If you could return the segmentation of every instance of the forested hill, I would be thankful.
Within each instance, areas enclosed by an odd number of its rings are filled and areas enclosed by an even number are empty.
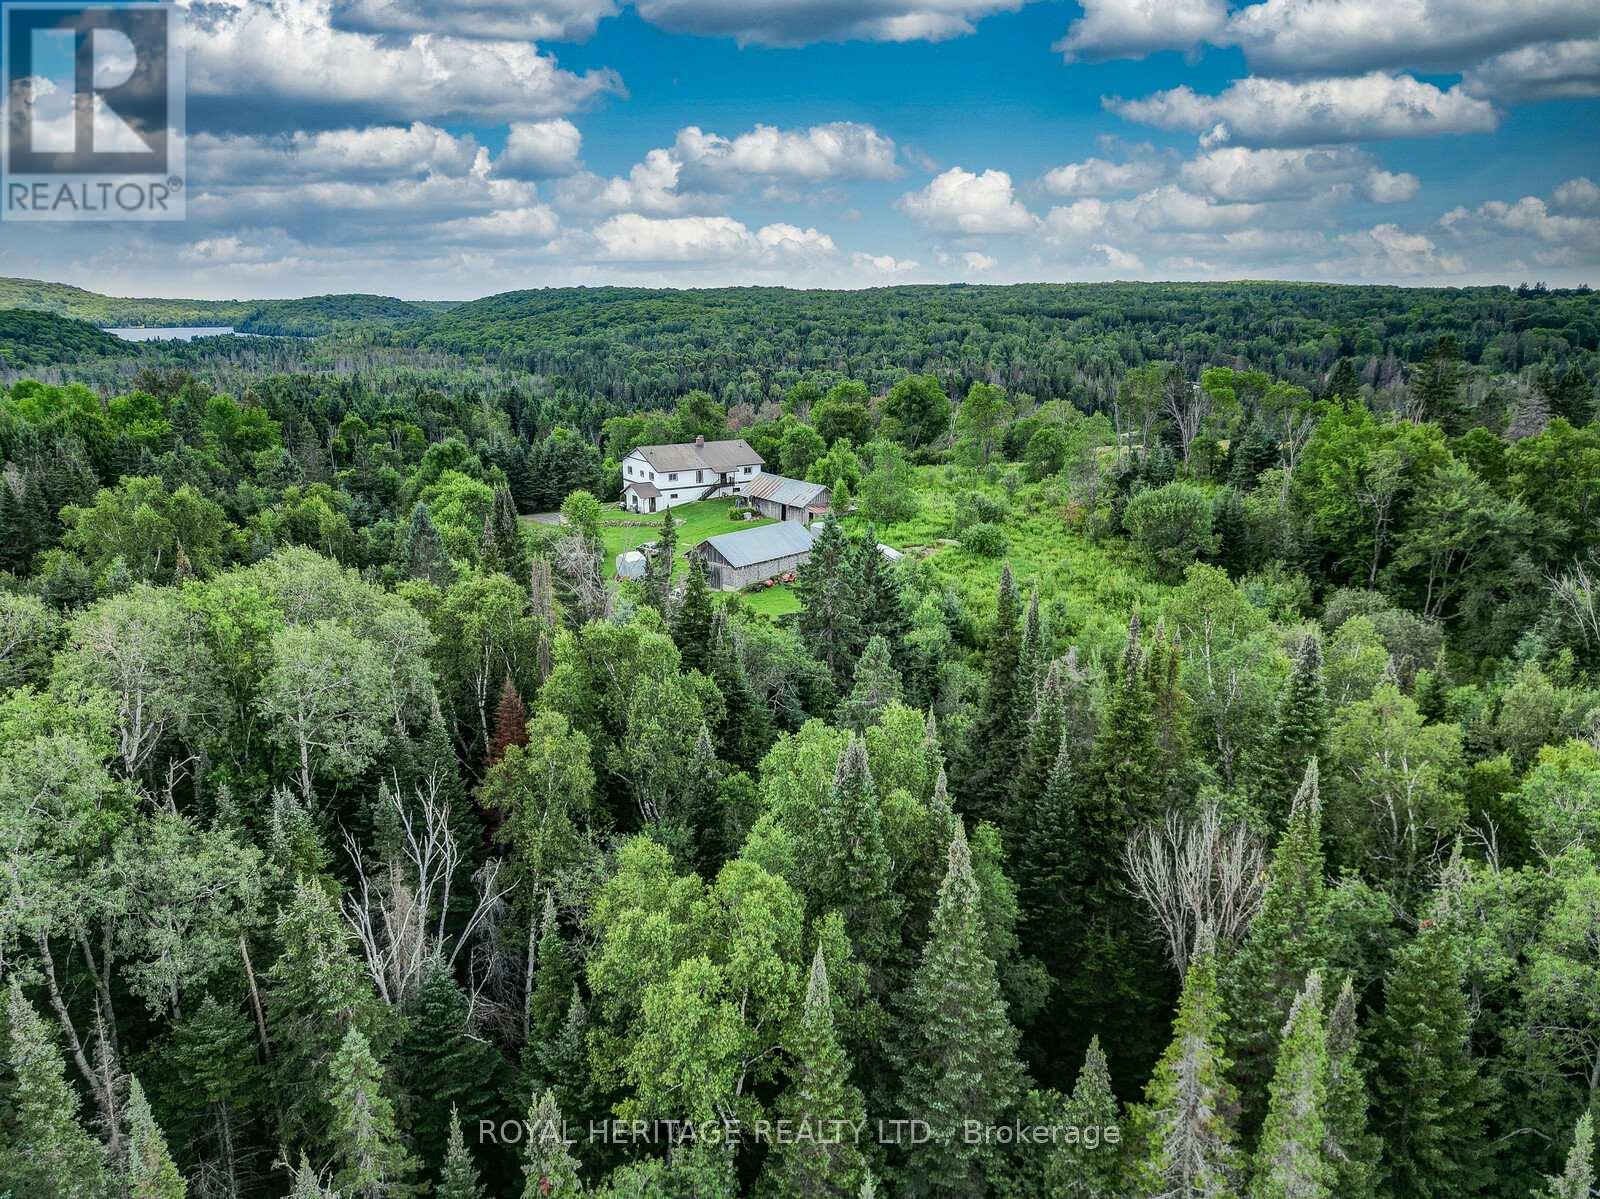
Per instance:
[[[0,365],[15,367],[45,365],[89,357],[126,355],[133,349],[130,345],[84,321],[33,311],[0,308]]]
[[[953,390],[975,381],[994,382],[1043,399],[1104,400],[1125,367],[1156,360],[1177,361],[1192,374],[1216,362],[1251,366],[1305,386],[1316,382],[1342,355],[1377,360],[1386,380],[1399,377],[1401,364],[1420,361],[1440,335],[1454,336],[1467,362],[1510,372],[1553,354],[1592,353],[1600,346],[1600,305],[1591,293],[1493,288],[1435,289],[1264,282],[1208,284],[1113,283],[999,286],[915,286],[841,292],[746,288],[681,291],[609,288],[512,292],[461,305],[407,332],[426,347],[496,355],[627,408],[667,403],[690,388],[705,388],[726,402],[760,402],[804,374],[850,377],[880,392],[907,370],[933,374]]]
[[[206,325],[231,325],[241,331],[265,335],[316,336],[338,331],[353,332],[427,320],[432,312],[450,307],[440,303],[419,304],[382,296],[363,294],[328,295],[286,300],[211,300],[111,297],[68,285],[13,278],[0,278],[0,308],[24,309],[75,318],[101,326]]]

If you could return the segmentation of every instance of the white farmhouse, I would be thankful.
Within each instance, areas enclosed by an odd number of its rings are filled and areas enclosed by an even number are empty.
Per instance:
[[[655,512],[681,504],[719,496],[744,495],[761,470],[764,460],[742,439],[708,441],[698,436],[693,443],[637,447],[623,459],[623,506],[631,512]]]

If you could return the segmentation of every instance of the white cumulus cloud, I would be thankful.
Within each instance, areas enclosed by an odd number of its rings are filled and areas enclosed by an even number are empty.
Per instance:
[[[993,168],[976,175],[959,167],[952,167],[934,178],[925,188],[904,194],[896,205],[916,222],[933,231],[974,235],[1023,233],[1032,229],[1038,221],[1016,197],[1010,174]]]
[[[1255,146],[1299,146],[1463,133],[1490,133],[1498,126],[1499,116],[1489,102],[1466,95],[1458,85],[1445,90],[1407,76],[1393,76],[1376,72],[1360,76],[1297,81],[1251,77],[1238,80],[1217,95],[1203,95],[1184,85],[1139,99],[1105,98],[1105,107],[1126,119],[1166,129],[1204,133],[1207,146],[1232,143]]]
[[[1081,0],[1083,15],[1071,24],[1066,34],[1051,47],[1071,62],[1094,62],[1117,58],[1141,58],[1162,50],[1188,50],[1202,42],[1218,40],[1228,21],[1227,0]]]
[[[534,179],[560,177],[572,174],[579,169],[582,134],[572,122],[563,118],[537,122],[512,122],[509,127],[505,149],[494,164],[495,173],[509,177]]]
[[[1495,56],[1467,70],[1461,85],[1470,95],[1510,102],[1528,102],[1557,99],[1581,99],[1600,96],[1600,37],[1534,44]]]
[[[409,33],[442,33],[457,37],[508,40],[547,40],[580,41],[592,36],[600,19],[616,15],[619,6],[612,0],[406,0],[335,0],[332,12],[334,26],[361,32],[386,34]]]
[[[936,41],[972,33],[978,20],[993,13],[1017,10],[1024,0],[852,0],[782,0],[776,3],[761,3],[750,0],[637,0],[638,13],[646,20],[669,31],[733,38],[742,45],[797,46],[815,42],[858,40],[885,42]]]
[[[1091,157],[1082,161],[1063,165],[1052,169],[1043,175],[1039,183],[1048,194],[1060,197],[1094,196],[1143,191],[1161,182],[1167,174],[1167,165],[1153,158],[1116,162],[1097,157]]]

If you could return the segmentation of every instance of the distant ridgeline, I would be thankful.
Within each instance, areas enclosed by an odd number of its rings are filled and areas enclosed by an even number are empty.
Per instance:
[[[331,295],[289,300],[249,301],[109,297],[68,285],[0,277],[0,308],[28,309],[76,318],[103,328],[114,326],[231,326],[240,332],[262,335],[312,336],[423,321],[450,304],[419,304],[377,295]]]
[[[734,288],[681,291],[614,287],[546,289],[505,293],[466,303],[414,302],[362,294],[267,301],[216,301],[112,298],[64,285],[0,278],[0,308],[28,308],[110,325],[228,324],[241,333],[327,338],[403,359],[409,350],[457,356],[543,377],[553,389],[607,413],[664,407],[696,387],[729,405],[779,399],[802,377],[822,384],[853,378],[880,395],[907,371],[934,374],[952,395],[981,380],[1041,399],[1069,399],[1087,410],[1105,406],[1129,366],[1174,360],[1190,378],[1218,363],[1259,369],[1316,391],[1340,358],[1352,358],[1368,383],[1385,386],[1426,357],[1441,336],[1453,337],[1465,363],[1508,374],[1538,364],[1575,365],[1593,377],[1600,344],[1600,298],[1587,289],[1414,288],[1273,282],[1032,284],[1009,286],[909,286],[853,291]],[[257,354],[253,347],[228,347],[202,353]]]
[[[15,368],[56,364],[91,357],[126,356],[134,351],[130,345],[85,321],[42,312],[17,309],[0,309],[0,365]]]
[[[1070,398],[1085,406],[1106,398],[1125,368],[1149,361],[1175,360],[1194,378],[1204,366],[1228,363],[1267,370],[1279,377],[1311,387],[1342,357],[1398,363],[1422,361],[1441,334],[1454,335],[1466,360],[1509,372],[1546,357],[1586,359],[1600,347],[1600,299],[1590,293],[1495,288],[1439,289],[1248,282],[1215,284],[1117,283],[997,286],[915,286],[836,292],[746,288],[682,291],[612,288],[523,291],[458,305],[425,324],[396,328],[394,336],[428,348],[488,355],[557,379],[579,394],[605,396],[616,409],[659,406],[693,388],[703,388],[728,404],[780,396],[797,378],[852,377],[880,394],[907,370],[935,374],[952,394],[981,379],[1042,399]]]

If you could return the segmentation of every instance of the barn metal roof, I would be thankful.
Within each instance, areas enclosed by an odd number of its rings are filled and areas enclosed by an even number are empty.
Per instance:
[[[712,546],[731,566],[740,568],[809,551],[812,547],[812,535],[806,527],[796,522],[785,521],[747,530],[741,530],[712,537],[700,544]]]
[[[826,502],[828,488],[821,484],[806,482],[763,472],[753,479],[747,489],[746,496],[794,507],[805,507],[821,499]]]

